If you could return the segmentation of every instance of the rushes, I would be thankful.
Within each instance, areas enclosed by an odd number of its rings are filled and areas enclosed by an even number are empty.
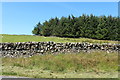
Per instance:
[[[102,70],[107,71],[113,71],[111,70],[116,71],[118,69],[117,66],[118,63],[117,62],[118,58],[117,53],[113,52],[114,53],[108,53],[110,54],[103,52],[105,51],[96,51],[90,54],[79,53],[73,54],[65,54],[51,55],[53,54],[41,55],[40,56],[36,55],[28,58],[4,58],[2,59],[4,66],[14,66],[26,68],[30,68],[34,67],[41,68],[44,70],[51,70],[57,72],[65,72],[69,70],[78,72],[79,71],[89,71],[93,70],[94,72],[94,69],[100,71]]]

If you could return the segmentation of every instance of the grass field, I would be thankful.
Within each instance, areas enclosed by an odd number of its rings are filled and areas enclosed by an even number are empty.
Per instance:
[[[42,41],[47,42],[47,41],[60,42],[64,43],[67,42],[84,42],[97,43],[118,43],[118,41],[114,41],[104,40],[99,40],[84,38],[67,38],[53,37],[48,37],[40,36],[26,35],[13,35],[1,34],[2,40],[2,42],[26,42],[31,41],[40,42],[44,42]]]
[[[117,52],[107,53],[103,51],[95,51],[91,53],[88,53],[82,52],[75,54],[76,53],[68,54],[62,54],[52,55],[54,54],[42,55],[38,56],[38,55],[27,58],[2,58],[2,74],[4,75],[21,76],[35,78],[117,78],[118,76],[118,54]]]
[[[2,60],[2,75],[17,76],[21,76],[33,78],[118,78],[118,54],[119,53],[115,52],[108,53],[104,51],[96,51],[89,53],[85,52],[66,54],[59,54],[55,55],[51,54],[43,55],[36,55],[31,57],[25,58],[21,57],[17,58],[1,58]],[[61,43],[70,42],[81,42],[100,43],[118,43],[118,41],[100,40],[91,39],[85,38],[68,38],[50,37],[39,36],[25,35],[13,35],[1,34],[0,38],[2,38],[2,40],[0,40],[0,42],[26,42],[30,41],[41,42],[53,41],[54,42],[63,42]]]

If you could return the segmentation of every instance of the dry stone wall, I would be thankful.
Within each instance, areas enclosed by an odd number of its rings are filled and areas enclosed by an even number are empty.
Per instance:
[[[47,42],[19,42],[15,43],[0,43],[0,55],[3,57],[11,57],[26,56],[33,56],[35,54],[43,54],[50,53],[54,53],[58,54],[56,53],[71,52],[71,53],[74,52],[86,51],[93,50],[99,50],[112,51],[110,50],[115,51],[120,51],[120,44],[109,44],[105,43],[101,44],[95,43],[63,43]]]

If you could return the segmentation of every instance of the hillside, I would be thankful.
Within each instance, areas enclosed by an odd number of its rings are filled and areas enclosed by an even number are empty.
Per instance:
[[[48,37],[40,36],[26,35],[15,35],[1,34],[2,38],[2,42],[27,42],[31,41],[40,42],[49,42],[47,41],[60,42],[64,43],[67,42],[84,42],[97,43],[118,43],[118,41],[104,40],[100,40],[85,38],[67,38],[53,37]]]
[[[95,51],[97,50],[90,52],[84,52],[82,51],[78,53],[72,52],[68,54],[64,53],[58,53],[58,55],[54,55],[50,53],[47,55],[36,55],[29,57],[24,58],[24,57],[13,58],[9,57],[2,57],[2,73],[0,74],[7,76],[21,76],[33,78],[117,78],[118,76],[118,53],[117,51],[111,52],[109,54],[105,51],[99,51],[101,50]],[[30,41],[43,42],[51,41],[58,42],[64,42],[62,43],[69,42],[83,42],[100,43],[118,43],[117,41],[99,40],[84,38],[68,38],[50,37],[39,36],[25,35],[11,35],[3,34],[1,35],[3,43],[4,42],[26,42]]]

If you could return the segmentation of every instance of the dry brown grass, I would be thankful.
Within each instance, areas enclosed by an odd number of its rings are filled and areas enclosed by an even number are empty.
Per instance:
[[[45,77],[43,74],[51,74],[48,76],[46,76],[46,78],[49,77],[55,77],[55,74],[60,75],[62,75],[61,76],[66,74],[67,75],[66,77],[70,76],[69,75],[69,71],[70,73],[72,72],[71,76],[75,77],[79,77],[80,75],[78,74],[82,73],[84,74],[93,73],[102,75],[101,73],[107,74],[105,73],[110,73],[115,76],[117,75],[111,73],[117,73],[118,69],[118,54],[117,52],[113,52],[109,53],[102,51],[95,51],[91,53],[83,53],[85,52],[70,54],[62,54],[54,55],[50,54],[46,55],[37,55],[27,58],[2,58],[2,62],[3,72],[4,75],[8,75],[10,72],[12,75],[12,70],[14,74],[15,73],[16,73],[23,76],[23,75],[28,77],[34,77],[36,76],[38,78]],[[32,71],[37,75],[34,75],[32,76]],[[27,74],[26,71],[23,71],[23,70],[27,70],[28,72]],[[20,69],[24,69],[21,71]],[[86,76],[84,75],[83,75],[84,77]],[[91,77],[93,76],[88,76]]]

